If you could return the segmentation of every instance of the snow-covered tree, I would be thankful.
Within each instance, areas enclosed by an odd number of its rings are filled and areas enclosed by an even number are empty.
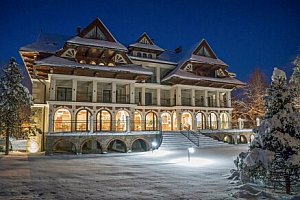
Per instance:
[[[16,134],[20,133],[20,129],[21,125],[24,121],[29,119],[30,115],[31,96],[27,88],[22,85],[22,80],[23,78],[20,72],[19,66],[16,62],[15,58],[11,58],[9,62],[3,69],[4,72],[0,82],[0,119],[2,128],[6,135],[6,149],[5,154],[9,154],[9,140],[10,136],[16,136]]]
[[[254,130],[256,133],[256,137],[250,147],[250,151],[246,154],[240,154],[240,156],[235,162],[240,170],[241,172],[241,178],[243,182],[250,181],[256,179],[264,180],[269,178],[270,180],[273,179],[280,180],[285,183],[286,193],[290,193],[291,186],[294,176],[299,175],[300,169],[300,113],[296,110],[294,100],[295,98],[300,96],[299,90],[296,90],[293,85],[295,80],[300,80],[299,73],[295,72],[298,68],[296,67],[290,82],[287,82],[286,74],[281,70],[275,68],[273,72],[271,86],[267,89],[267,93],[264,99],[266,112],[260,127]]]

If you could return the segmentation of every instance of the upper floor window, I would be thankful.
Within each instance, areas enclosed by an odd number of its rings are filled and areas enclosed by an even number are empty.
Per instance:
[[[137,57],[141,57],[141,53],[139,52],[137,52]]]
[[[148,54],[148,58],[152,59],[152,54]]]
[[[143,53],[143,58],[147,58],[147,54],[145,53]]]
[[[91,61],[90,64],[92,65],[96,65],[96,62],[95,61]]]
[[[86,61],[84,60],[80,60],[81,65],[82,64],[86,64]]]

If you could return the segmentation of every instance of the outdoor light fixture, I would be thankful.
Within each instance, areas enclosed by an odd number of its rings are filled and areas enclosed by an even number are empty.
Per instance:
[[[152,152],[153,154],[153,150],[156,149],[157,145],[157,143],[158,142],[154,141],[152,143]]]
[[[186,150],[188,150],[188,162],[190,162],[190,154],[195,152],[195,149],[192,147],[190,147]]]
[[[30,153],[37,153],[39,149],[39,146],[37,142],[32,140],[29,140],[28,144],[27,149]]]

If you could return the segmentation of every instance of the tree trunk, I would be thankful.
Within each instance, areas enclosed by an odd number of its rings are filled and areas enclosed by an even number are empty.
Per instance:
[[[6,129],[6,146],[5,155],[8,155],[9,153],[10,147],[9,143],[11,142],[9,141],[10,135],[10,129],[9,124]]]
[[[292,192],[290,190],[291,188],[290,175],[286,173],[285,176],[285,182],[286,194],[290,194]]]

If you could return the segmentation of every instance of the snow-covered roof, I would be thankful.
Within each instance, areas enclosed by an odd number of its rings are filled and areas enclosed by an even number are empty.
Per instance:
[[[87,64],[83,64],[79,63],[59,57],[55,56],[51,56],[41,60],[35,61],[35,65],[50,66],[62,67],[79,68],[85,68],[89,69],[102,71],[117,72],[127,72],[139,74],[148,75],[152,75],[153,73],[149,70],[145,69],[140,66],[134,64],[130,64],[118,66],[111,67],[107,66],[103,66]]]
[[[98,47],[102,47],[106,48],[115,49],[123,51],[127,51],[127,48],[125,46],[118,42],[112,42],[103,40],[93,39],[82,38],[77,36],[74,37],[66,41],[67,43],[74,44],[84,45]]]
[[[165,50],[155,44],[151,38],[150,38],[146,32],[144,32],[135,43],[131,44],[128,46],[129,48],[132,47],[137,48],[148,49],[157,51],[164,52]],[[150,44],[146,43],[142,43],[141,40],[144,36],[146,39],[149,43]]]
[[[221,60],[217,58],[216,59],[204,56],[196,55],[192,54],[190,58],[188,59],[193,62],[205,63],[209,64],[218,65],[229,66]]]
[[[41,32],[38,37],[36,41],[32,43],[27,45],[20,48],[21,51],[28,51],[39,52],[55,54],[58,50],[62,49],[66,41],[72,37],[70,36],[69,36],[54,34],[45,33]]]
[[[227,83],[240,85],[244,85],[246,84],[242,82],[237,79],[231,77],[219,78],[209,77],[199,76],[187,71],[179,69],[175,72],[171,74],[166,76],[162,81],[165,81],[173,77],[175,77],[192,80],[201,81],[201,80],[206,81],[210,81],[223,83]]]

